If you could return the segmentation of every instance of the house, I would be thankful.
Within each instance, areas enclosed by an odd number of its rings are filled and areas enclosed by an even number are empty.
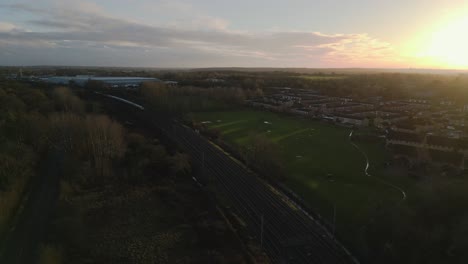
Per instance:
[[[364,127],[365,126],[369,126],[369,119],[365,117],[357,117],[349,115],[335,115],[335,121],[339,123],[347,124]]]
[[[225,82],[225,80],[217,78],[210,78],[206,79],[207,82],[216,83],[221,83]]]
[[[297,95],[287,94],[273,94],[273,95],[265,97],[264,100],[270,102],[278,104],[281,104],[289,107],[295,104],[300,104],[301,102],[301,97],[295,96]]]
[[[424,99],[416,98],[412,98],[407,100],[406,101],[406,102],[420,104],[427,104],[428,102],[428,100]]]
[[[423,147],[423,137],[420,135],[416,133],[403,132],[401,131],[389,130],[386,137],[386,144],[389,145],[401,145],[413,147]]]
[[[164,81],[164,83],[166,86],[173,87],[178,86],[178,82],[176,81]]]
[[[463,153],[455,152],[449,152],[431,149],[430,148],[429,153],[432,162],[434,163],[443,164],[448,164],[463,169],[464,167],[464,162],[465,156]]]
[[[426,139],[426,144],[428,148],[441,151],[453,151],[457,149],[467,148],[466,147],[466,143],[461,141],[461,140],[450,138],[439,136],[432,135],[428,135]]]
[[[462,106],[462,111],[464,112],[468,112],[468,104],[466,104]]]
[[[450,100],[443,100],[439,102],[440,105],[445,106],[453,106],[454,104],[454,102]]]
[[[405,116],[408,118],[404,119],[401,119],[395,122],[393,122],[392,129],[396,131],[400,131],[414,133],[427,132],[431,131],[435,128],[434,127],[432,123],[429,119],[423,118],[417,118],[409,119],[409,116]]]
[[[300,115],[305,116],[309,115],[309,110],[307,109],[301,108],[297,108],[295,109],[291,109],[290,113],[291,111],[291,113]]]

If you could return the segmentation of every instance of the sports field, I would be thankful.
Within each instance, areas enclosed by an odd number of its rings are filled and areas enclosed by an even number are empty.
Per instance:
[[[312,208],[331,221],[333,217],[334,205],[336,206],[336,222],[338,232],[347,240],[354,240],[359,234],[359,228],[367,223],[377,208],[390,204],[397,203],[401,198],[401,193],[373,178],[365,175],[364,170],[366,163],[364,156],[349,141],[350,128],[338,127],[331,124],[261,111],[245,110],[246,111],[194,113],[190,116],[197,121],[206,123],[209,127],[218,128],[222,133],[222,138],[230,144],[246,144],[251,133],[261,133],[278,143],[281,149],[282,157],[287,174],[286,185],[302,197],[308,204]],[[385,177],[383,171],[383,164],[387,155],[383,145],[376,143],[359,144],[367,154],[371,163],[370,172],[377,177]]]

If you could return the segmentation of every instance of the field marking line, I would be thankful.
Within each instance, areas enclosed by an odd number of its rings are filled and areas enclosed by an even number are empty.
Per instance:
[[[293,136],[296,135],[303,133],[307,131],[311,131],[310,130],[309,128],[305,128],[303,129],[294,131],[288,134],[282,135],[278,137],[276,137],[272,138],[276,141],[280,141]]]
[[[229,122],[223,123],[212,122],[212,127],[217,128],[221,128],[223,127],[235,125],[241,123],[246,122],[248,121],[244,119],[242,120],[233,121]]]

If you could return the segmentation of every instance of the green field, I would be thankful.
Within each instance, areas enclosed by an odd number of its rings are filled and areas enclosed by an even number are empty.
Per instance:
[[[366,224],[372,216],[377,207],[388,204],[394,204],[401,199],[401,193],[371,177],[365,176],[364,169],[366,164],[364,156],[349,141],[350,128],[339,127],[318,121],[307,120],[268,112],[245,110],[247,111],[194,113],[190,116],[197,121],[210,121],[208,127],[217,128],[222,132],[222,139],[233,145],[242,145],[247,143],[250,135],[254,133],[262,133],[279,144],[287,175],[286,185],[303,197],[310,207],[323,216],[331,220],[333,215],[333,206],[336,205],[338,233],[345,239],[354,244],[359,236],[359,228]],[[388,178],[384,172],[383,164],[387,156],[383,144],[375,143],[360,144],[358,145],[366,152],[371,162],[370,172],[375,176]],[[403,183],[397,181],[392,183],[399,185]]]

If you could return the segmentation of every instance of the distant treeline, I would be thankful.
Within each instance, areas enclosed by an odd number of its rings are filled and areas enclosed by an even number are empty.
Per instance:
[[[414,72],[410,71],[399,73],[389,70],[333,69],[245,69],[241,68],[207,69],[165,70],[138,68],[84,68],[74,67],[44,68],[38,67],[36,68],[26,68],[22,70],[24,76],[35,75],[78,75],[123,76],[155,77],[164,80],[178,81],[179,86],[187,86],[205,88],[235,87],[245,90],[254,90],[275,87],[288,87],[315,90],[322,93],[337,96],[352,96],[358,98],[373,96],[381,96],[385,99],[396,99],[412,97],[435,98],[445,98],[461,102],[468,101],[468,75],[463,73],[455,74],[431,74]],[[6,74],[15,74],[19,73],[19,68],[3,68],[0,72]]]

